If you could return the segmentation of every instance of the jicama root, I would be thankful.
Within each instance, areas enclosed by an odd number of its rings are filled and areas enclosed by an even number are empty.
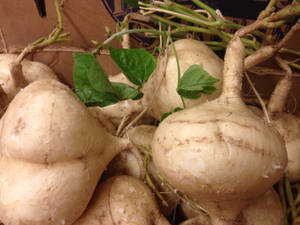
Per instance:
[[[282,206],[278,195],[274,189],[272,188],[249,204],[243,211],[236,222],[236,224],[243,225],[284,225],[284,215]],[[179,225],[212,225],[208,219],[208,218],[194,211],[191,211],[191,208],[185,204],[181,204],[182,209],[184,214],[186,218],[190,218]]]
[[[287,155],[283,139],[276,130],[250,111],[241,99],[241,93],[244,58],[244,47],[239,38],[235,37],[228,45],[225,57],[223,88],[221,96],[215,100],[204,104],[177,112],[166,118],[158,127],[154,137],[152,147],[154,164],[163,177],[176,188],[190,197],[203,209],[208,213],[212,221],[212,225],[232,225],[241,211],[250,201],[266,191],[281,178],[287,163]]]
[[[103,176],[104,180],[110,177],[120,175],[127,175],[135,177],[144,180],[149,179],[140,175],[145,171],[141,171],[138,160],[132,152],[128,151],[123,151],[114,158],[108,166]],[[157,171],[149,155],[148,160],[144,158],[144,164],[147,174],[151,180],[151,185],[154,185],[157,192],[161,195],[162,199],[158,200],[159,205],[162,212],[165,216],[170,216],[173,211],[176,207],[179,201],[179,199],[177,195],[168,189],[168,187],[164,185],[157,175]],[[154,134],[156,127],[148,125],[140,125],[130,129],[126,132],[125,137],[129,138],[132,143],[145,154],[151,154],[151,145]]]
[[[0,220],[6,225],[44,225],[61,224],[70,225],[81,215],[88,203],[99,179],[108,164],[119,152],[129,147],[128,139],[117,138],[106,132],[89,112],[86,107],[67,86],[55,80],[41,79],[30,84],[19,92],[10,104],[1,120],[0,141]]]
[[[109,179],[99,185],[99,187],[94,194],[93,198],[85,212],[73,225],[126,225],[170,225],[170,224],[159,211],[159,209],[155,199],[151,191],[142,181],[130,176],[117,176]]]

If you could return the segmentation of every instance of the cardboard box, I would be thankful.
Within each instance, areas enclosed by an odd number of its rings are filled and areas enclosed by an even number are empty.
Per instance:
[[[116,22],[122,21],[125,15],[129,12],[136,11],[127,5],[124,0],[64,0],[63,10],[62,11],[64,30],[71,33],[71,37],[74,41],[74,46],[89,52],[94,47],[91,43],[91,40],[103,41],[105,38],[105,26],[108,26],[114,32]],[[43,36],[47,36],[55,27],[57,20],[54,4],[54,0],[46,0],[47,17],[41,18],[38,13],[34,0],[21,1],[11,0],[2,0],[0,10],[0,27],[3,34],[8,52],[14,52],[23,48],[28,44]],[[251,23],[256,18],[258,13],[266,6],[268,0],[203,0],[216,9],[220,9],[223,15],[241,24]],[[70,49],[64,49],[60,51],[44,51],[32,54],[28,57],[34,60],[44,62],[52,67],[60,77],[63,82],[72,85],[72,73],[73,63]],[[268,98],[273,88],[280,76],[272,76],[268,75],[264,76],[253,75],[252,78],[258,90],[262,96]],[[300,83],[299,78],[294,78],[294,84],[290,100],[289,107],[290,111],[294,111],[299,114],[299,108],[297,103],[300,99]],[[107,74],[117,74],[119,71],[108,55],[103,55],[98,59]],[[131,39],[135,46],[150,48],[155,44],[152,39],[147,38],[141,35],[133,35]],[[286,46],[300,50],[299,44],[299,35],[296,35]],[[281,39],[289,27],[285,26],[278,29],[271,31],[276,33],[277,39]],[[281,8],[292,0],[282,0],[277,2],[276,7]],[[195,7],[190,0],[179,0],[183,4]],[[110,44],[114,47],[120,47],[119,41],[115,40]],[[245,83],[245,93],[250,93],[249,86]],[[1,41],[0,48],[4,50],[5,45]],[[272,62],[268,66],[277,67]]]
[[[0,10],[0,27],[4,36],[8,52],[14,52],[25,47],[28,44],[43,36],[48,36],[56,26],[57,18],[53,0],[46,0],[47,17],[41,18],[38,13],[34,0],[21,1],[11,0],[2,0]],[[71,37],[74,42],[74,46],[89,51],[94,47],[90,41],[93,40],[103,41],[105,39],[104,35],[105,31],[104,27],[107,26],[114,30],[115,28],[115,21],[110,15],[102,1],[98,0],[83,0],[69,1],[65,0],[62,12],[64,31],[71,33]],[[71,52],[65,49],[59,52],[47,51],[32,54],[29,58],[34,60],[43,62],[51,66],[58,74],[63,81],[72,85],[72,57]],[[105,71],[109,74],[114,74],[119,71],[108,56],[101,56],[99,61],[104,65]],[[115,41],[111,44],[115,47],[119,47],[119,42]],[[1,43],[0,48],[4,48],[3,43]]]

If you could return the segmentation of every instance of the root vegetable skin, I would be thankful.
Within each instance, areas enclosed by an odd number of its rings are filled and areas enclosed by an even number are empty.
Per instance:
[[[276,115],[277,118],[272,120],[273,125],[283,137],[285,142],[288,158],[288,162],[285,173],[291,182],[296,182],[300,180],[300,165],[299,161],[300,157],[300,147],[299,149],[300,143],[300,118],[291,114],[281,112],[280,115]],[[250,106],[249,108],[258,115],[264,117],[263,112],[256,107]]]
[[[118,176],[109,179],[101,184],[99,189],[95,193],[92,200],[87,209],[80,219],[72,225],[116,225],[114,224],[123,225],[170,225],[169,223],[162,215],[159,211],[158,206],[152,193],[148,187],[141,181],[133,177],[127,176]]]
[[[72,92],[68,87],[55,80],[44,79],[32,83],[18,93],[11,103],[1,120],[0,141],[1,156],[0,161],[0,220],[6,225],[58,225],[62,224],[67,225],[72,224],[83,212],[89,201],[100,176],[114,156],[127,147],[128,140],[115,138],[106,132],[78,98]]]
[[[22,87],[19,87],[19,86],[16,82],[11,74],[10,69],[10,68],[16,59],[17,59],[18,55],[12,54],[0,54],[0,84],[2,88],[6,94],[9,101],[13,100],[12,99]],[[57,79],[57,77],[55,73],[47,66],[46,65],[39,62],[35,62],[25,59],[23,61],[22,59],[21,67],[24,77],[19,79],[24,79],[24,80],[27,84],[39,79],[44,79],[42,78],[51,79]]]
[[[242,225],[284,225],[285,223],[285,217],[281,203],[279,197],[275,191],[274,189],[270,189],[256,200],[250,204],[247,208],[244,209],[242,215],[243,213]]]
[[[290,91],[292,87],[292,71],[289,65],[280,58],[275,56],[275,58],[280,67],[284,70],[286,74],[282,79],[278,81],[270,97],[270,100],[267,107],[267,112],[271,121],[273,125],[279,132],[283,136],[286,146],[288,157],[288,164],[286,170],[286,174],[291,182],[296,182],[300,180],[300,165],[299,161],[300,157],[300,118],[290,114],[284,112],[284,108],[286,104]],[[249,108],[258,115],[262,117],[266,116],[258,109],[254,107]]]
[[[143,88],[143,92],[145,93],[143,100],[144,105],[149,105],[154,93],[156,94],[150,110],[149,109],[149,114],[156,119],[160,120],[162,114],[172,111],[177,107],[183,107],[180,97],[176,91],[177,83],[177,75],[178,73],[175,55],[171,46],[169,46],[167,52],[167,62],[166,69],[163,61],[163,57],[159,58],[158,59],[156,71],[152,74],[148,81]],[[220,79],[220,81],[215,84],[217,91],[210,95],[202,94],[200,98],[191,100],[186,98],[185,101],[187,108],[197,105],[216,98],[220,95],[222,79],[223,61],[208,47],[203,43],[199,41],[191,39],[184,39],[173,42],[178,55],[181,73],[181,76],[191,66],[195,64],[199,65],[213,77]],[[155,91],[158,86],[160,86],[157,92]]]
[[[142,171],[135,156],[129,151],[123,151],[114,158],[108,166],[104,174],[104,178],[109,177],[120,175],[127,175],[132,176],[137,178],[141,178]],[[159,192],[164,193],[163,196],[168,205],[164,205],[161,201],[158,201],[160,208],[162,212],[166,217],[170,216],[173,211],[177,205],[179,201],[178,196],[167,188],[161,181],[157,176],[157,171],[151,159],[148,164],[148,172],[151,177],[153,183]],[[145,149],[150,151],[153,138],[156,127],[148,125],[141,125],[132,128],[126,132],[125,137],[128,137],[134,145],[141,149]]]
[[[279,197],[273,188],[272,188],[252,202],[244,209],[235,224],[240,225],[284,225],[284,215],[282,206]],[[181,225],[211,225],[210,221],[202,215],[200,215],[196,212],[191,210],[186,204],[182,204],[182,210],[186,218],[191,218],[180,224]]]
[[[268,125],[248,109],[241,99],[241,90],[244,54],[244,48],[239,38],[234,38],[228,46],[225,57],[223,88],[221,96],[216,100],[172,114],[160,124],[155,134],[152,145],[154,163],[160,174],[175,187],[189,196],[211,216],[213,225],[231,225],[240,212],[248,203],[252,199],[263,193],[279,180],[283,173],[287,162],[287,155],[283,140],[277,131]]]

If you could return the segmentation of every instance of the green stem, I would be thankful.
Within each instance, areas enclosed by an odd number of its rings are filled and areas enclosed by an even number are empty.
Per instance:
[[[116,38],[126,34],[135,33],[151,33],[160,35],[164,35],[165,33],[164,31],[160,31],[149,29],[134,29],[130,30],[124,30],[113,34],[107,39],[103,42],[98,44],[96,49],[91,52],[94,55],[99,54],[102,47],[108,44]]]
[[[202,33],[209,34],[213,35],[213,32],[208,29],[200,27],[184,25],[181,24],[167,19],[157,15],[153,14],[149,16],[156,20],[172,26],[177,27],[175,30],[171,31],[171,33],[187,32],[189,31]]]
[[[280,21],[273,22],[269,22],[265,23],[265,26],[269,28],[275,28],[279,27],[287,22],[289,20],[278,20]]]
[[[156,176],[160,179],[163,184],[171,191],[177,195],[180,199],[181,200],[187,204],[193,209],[197,211],[197,212],[205,217],[210,221],[211,219],[209,215],[195,202],[185,194],[180,191],[181,190],[176,189],[166,180],[157,172]]]
[[[233,29],[237,30],[244,27],[244,26],[233,22],[228,20],[226,20],[224,24],[224,28],[227,29],[225,28],[229,29]],[[258,37],[262,38],[269,43],[270,41],[271,43],[271,40],[268,35],[267,35],[264,33],[260,31],[257,30],[252,33]]]
[[[144,158],[144,167],[146,170],[145,180],[147,184],[157,196],[159,198],[163,205],[168,206],[168,204],[160,193],[156,187],[153,183],[151,179],[151,177],[149,173],[149,168],[148,168],[150,157],[151,159],[151,155],[147,152]]]
[[[203,41],[203,43],[205,43],[207,45],[211,46],[215,46],[219,47],[226,48],[227,45],[226,44],[222,42],[212,41]]]
[[[300,56],[300,52],[292,49],[285,48],[281,48],[279,51],[279,53],[286,53],[295,55]]]
[[[284,180],[285,184],[285,188],[287,197],[287,200],[291,210],[292,220],[292,225],[296,225],[295,220],[297,216],[296,208],[295,205],[293,196],[290,183],[287,177],[285,177]]]
[[[219,20],[215,21],[207,21],[193,17],[194,16],[187,15],[170,10],[162,8],[161,8],[151,5],[145,3],[141,3],[142,6],[140,8],[145,10],[149,10],[149,11],[165,13],[169,15],[175,16],[175,17],[183,20],[189,22],[202,26],[207,27],[209,27],[219,26],[223,23]],[[142,7],[145,6],[147,7]]]
[[[192,16],[192,15],[202,20],[204,20],[208,22],[211,22],[208,18],[198,13],[191,9],[180,4],[174,2],[170,0],[167,0],[168,5],[170,2],[170,6],[174,6],[174,10],[178,10],[178,12],[180,12],[187,13],[187,14]]]
[[[271,14],[275,9],[275,5],[277,0],[270,0],[266,8],[259,14],[258,19],[263,19]]]
[[[291,4],[283,8],[277,12],[266,18],[265,19],[266,22],[271,22],[288,19],[292,17],[299,16],[300,14],[300,3],[295,3],[297,4]]]
[[[15,64],[20,64],[20,63],[26,55],[35,50],[35,49],[39,49],[44,48],[52,44],[59,42],[67,42],[71,41],[70,39],[66,38],[69,34],[68,33],[60,34],[63,28],[63,23],[61,14],[60,10],[60,6],[58,2],[59,1],[55,1],[55,5],[57,16],[58,23],[57,27],[54,32],[48,38],[44,37],[40,38],[31,44],[26,47],[18,57],[15,62],[17,63]]]
[[[179,60],[177,52],[174,44],[172,40],[172,38],[169,32],[167,32],[167,34],[169,38],[175,57],[177,66],[177,72],[178,70],[177,76],[178,74],[177,80],[178,78],[177,83],[177,89],[179,88],[181,75]],[[183,97],[180,95],[181,100],[183,105],[183,108],[187,108],[186,107]]]
[[[284,191],[284,178],[280,178],[282,179],[278,182],[278,187],[280,199],[282,204],[283,212],[285,220],[286,225],[288,225],[288,219],[287,206],[286,199]]]
[[[222,21],[221,20],[217,14],[216,13],[214,9],[207,5],[202,2],[203,1],[197,0],[192,0],[192,2],[196,4],[199,7],[205,10],[210,13],[213,18],[218,21]]]

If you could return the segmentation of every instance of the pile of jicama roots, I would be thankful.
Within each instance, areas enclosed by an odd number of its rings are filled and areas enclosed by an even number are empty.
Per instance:
[[[296,184],[300,179],[300,119],[284,111],[292,80],[292,70],[286,61],[275,54],[281,47],[275,44],[262,47],[254,53],[246,57],[243,39],[262,19],[258,19],[255,23],[237,30],[227,44],[224,61],[200,40],[182,39],[174,42],[175,53],[171,45],[167,47],[165,54],[158,57],[156,69],[143,89],[144,96],[139,100],[128,100],[106,107],[87,107],[76,95],[71,88],[60,82],[54,71],[44,64],[23,59],[24,55],[0,54],[0,103],[1,109],[0,132],[0,221],[5,225],[164,225],[172,224],[191,225],[284,225],[288,220],[297,225],[297,210],[294,204],[285,200],[299,201],[293,197],[295,193],[283,193],[280,184]],[[248,69],[271,57],[275,58],[285,74],[275,87],[267,106],[256,107],[245,104],[242,97],[243,76]],[[220,80],[215,85],[217,90],[211,94],[203,94],[197,99],[185,101],[185,108],[172,114],[158,123],[162,115],[182,106],[181,97],[176,93],[178,61],[183,72],[196,63],[212,76]],[[117,128],[124,127],[124,120],[141,114],[139,122],[131,124],[121,131]],[[130,83],[123,75],[119,74],[110,79]],[[172,220],[175,210],[180,211],[180,219]],[[286,218],[291,213],[293,218]],[[294,30],[299,29],[296,23]]]

